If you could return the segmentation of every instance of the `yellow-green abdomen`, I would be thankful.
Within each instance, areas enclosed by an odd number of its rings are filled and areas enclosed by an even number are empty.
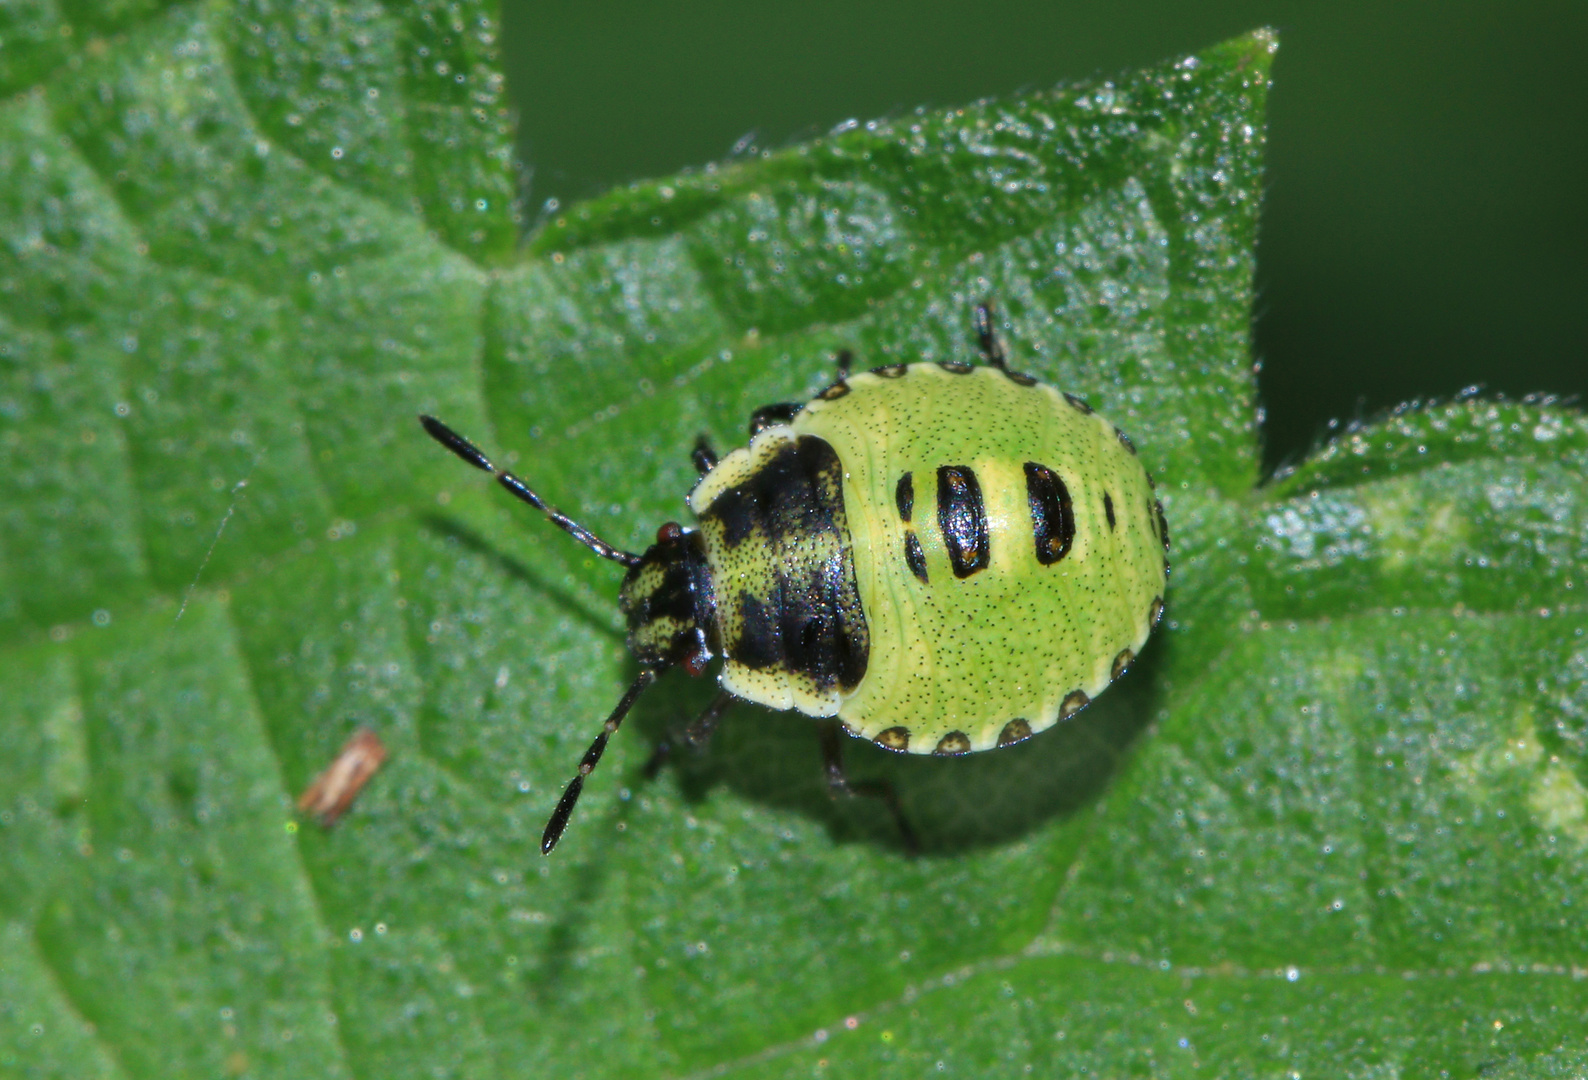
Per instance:
[[[1109,422],[1053,388],[994,368],[920,363],[858,375],[807,406],[791,423],[793,436],[816,436],[831,446],[843,468],[843,499],[858,595],[869,638],[869,657],[859,685],[839,695],[838,715],[853,732],[895,749],[956,754],[1011,743],[1050,726],[1098,694],[1140,651],[1161,609],[1166,576],[1164,525],[1148,477],[1128,442]]]

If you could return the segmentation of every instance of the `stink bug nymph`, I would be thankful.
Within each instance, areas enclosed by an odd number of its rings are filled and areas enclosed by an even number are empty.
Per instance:
[[[719,693],[684,736],[699,745],[736,699],[825,719],[822,744],[832,791],[878,795],[889,803],[908,847],[915,842],[888,786],[849,785],[841,763],[842,732],[899,752],[957,755],[1011,745],[1072,716],[1129,667],[1162,614],[1169,536],[1161,505],[1128,437],[1081,400],[1009,368],[986,304],[974,312],[983,364],[916,362],[851,375],[849,353],[839,354],[837,380],[809,402],[764,406],[750,417],[750,443],[720,459],[702,437],[692,452],[700,477],[687,499],[697,527],[666,522],[643,555],[617,549],[555,509],[440,421],[421,416],[426,432],[601,556],[627,568],[618,597],[639,671],[582,760],[546,826],[541,849],[549,854],[564,830],[585,781],[636,699],[667,669],[678,665],[697,677],[720,655]]]

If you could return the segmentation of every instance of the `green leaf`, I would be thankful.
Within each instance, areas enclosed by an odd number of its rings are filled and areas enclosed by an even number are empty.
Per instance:
[[[30,1076],[207,1076],[1293,1074],[1568,1076],[1583,1070],[1588,718],[1588,422],[1550,400],[1414,406],[1343,437],[1261,487],[1248,326],[1270,35],[1260,32],[1153,71],[853,128],[767,157],[630,188],[566,211],[517,248],[510,141],[487,4],[36,2],[0,13],[0,21],[0,594],[0,1072]],[[675,675],[645,698],[614,744],[554,858],[535,850],[547,811],[632,672],[615,609],[616,574],[426,440],[413,414],[443,415],[612,542],[633,548],[679,512],[697,432],[734,446],[752,407],[816,391],[841,346],[871,363],[972,356],[969,305],[991,295],[1018,366],[1084,396],[1133,435],[1162,492],[1176,541],[1169,615],[1135,673],[1074,721],[1009,750],[951,760],[905,760],[859,742],[845,748],[852,774],[892,780],[926,851],[910,859],[875,804],[829,802],[811,722],[742,706],[729,714],[708,753],[646,774],[656,743],[706,703],[710,687]],[[335,830],[297,824],[291,802],[361,724],[379,732],[392,756]]]

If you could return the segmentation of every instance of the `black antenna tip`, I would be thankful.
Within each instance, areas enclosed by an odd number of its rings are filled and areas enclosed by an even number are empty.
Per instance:
[[[581,774],[575,776],[565,790],[546,826],[541,843],[542,855],[549,855],[559,841],[568,823],[575,805],[582,791],[585,777]]]
[[[439,443],[467,462],[484,471],[495,473],[495,468],[486,456],[471,443],[442,422],[430,415],[420,414],[419,419],[426,432]]]

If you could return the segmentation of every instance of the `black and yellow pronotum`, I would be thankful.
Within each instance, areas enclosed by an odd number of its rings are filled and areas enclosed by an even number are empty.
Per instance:
[[[1162,612],[1169,540],[1161,505],[1129,439],[1082,400],[1008,368],[985,305],[975,311],[984,365],[921,362],[850,375],[844,353],[838,380],[808,403],[767,406],[751,416],[751,443],[719,460],[702,439],[693,454],[702,476],[688,498],[699,528],[666,523],[643,556],[616,549],[557,511],[439,420],[421,417],[427,432],[599,554],[629,568],[619,594],[640,671],[590,748],[547,825],[541,848],[548,854],[561,836],[586,778],[637,697],[666,669],[679,664],[696,676],[719,654],[721,691],[687,736],[702,742],[734,699],[830,719],[824,743],[832,787],[849,791],[839,756],[839,730],[900,752],[955,755],[1019,743],[1081,709],[1132,663]]]

